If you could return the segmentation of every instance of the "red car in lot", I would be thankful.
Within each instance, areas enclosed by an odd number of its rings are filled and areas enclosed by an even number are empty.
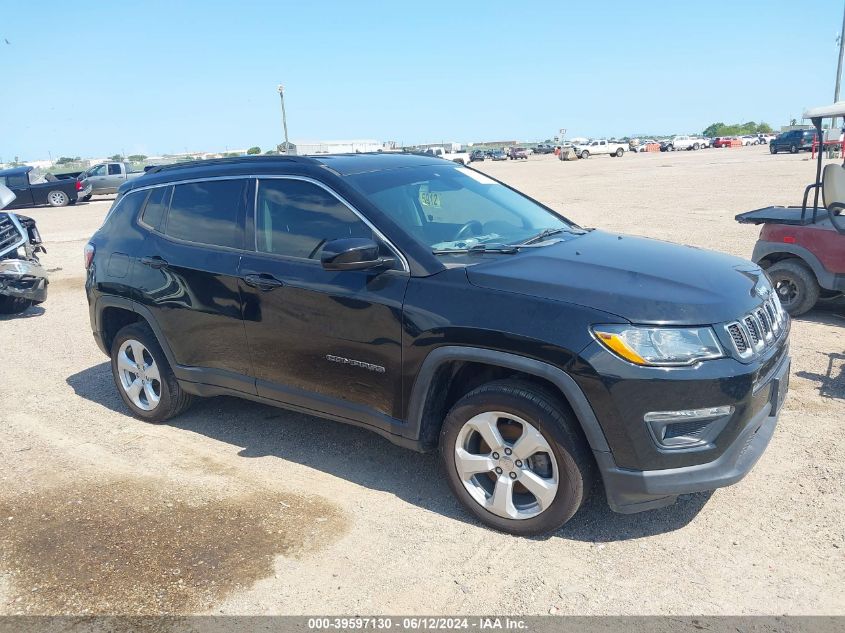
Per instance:
[[[716,148],[727,147],[731,147],[731,141],[737,140],[736,137],[716,137],[713,141],[713,147]]]

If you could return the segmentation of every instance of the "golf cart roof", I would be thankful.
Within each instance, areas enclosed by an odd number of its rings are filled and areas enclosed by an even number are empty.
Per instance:
[[[804,113],[802,117],[806,119],[821,118],[825,118],[845,116],[845,101],[839,101],[831,105],[807,109]]]

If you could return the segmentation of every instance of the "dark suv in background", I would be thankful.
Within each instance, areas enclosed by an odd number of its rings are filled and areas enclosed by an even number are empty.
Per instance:
[[[770,153],[775,154],[779,152],[787,151],[794,154],[800,151],[811,151],[815,140],[817,139],[817,135],[816,130],[793,130],[782,133],[770,142],[769,147]]]
[[[360,154],[312,157],[256,157],[205,161],[157,168],[123,186],[104,223],[85,247],[87,295],[94,338],[109,357],[116,386],[129,411],[143,420],[162,422],[184,411],[196,396],[233,395],[366,427],[401,445],[420,451],[439,450],[447,481],[464,506],[487,525],[521,535],[555,530],[574,515],[600,476],[612,510],[632,513],[673,503],[678,495],[728,485],[741,479],[759,458],[774,432],[789,377],[788,320],[764,272],[751,262],[695,248],[581,228],[553,210],[480,172],[435,157],[395,154]]]

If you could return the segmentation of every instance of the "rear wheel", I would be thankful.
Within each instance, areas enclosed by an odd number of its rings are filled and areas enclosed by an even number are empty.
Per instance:
[[[69,197],[65,192],[61,191],[50,191],[47,196],[47,201],[50,206],[57,207],[62,207],[68,205],[69,201]]]
[[[0,314],[18,314],[23,312],[31,306],[33,302],[27,299],[19,297],[0,296]]]
[[[793,154],[797,154],[799,150],[797,146],[794,143],[792,146],[791,144],[789,151]]]
[[[591,489],[594,479],[594,466],[589,449],[573,417],[553,394],[530,383],[513,380],[502,380],[483,385],[464,396],[454,406],[444,422],[440,438],[441,458],[452,491],[469,511],[486,525],[512,534],[525,535],[545,533],[559,528],[577,512]]]
[[[618,148],[615,153],[615,156],[618,157],[622,157],[624,154],[624,149],[622,148]]]
[[[695,151],[699,150],[700,146],[697,142],[696,144],[693,145],[692,149]]]
[[[821,290],[814,273],[801,261],[793,259],[777,262],[766,270],[771,279],[783,307],[791,316],[800,316],[814,307],[819,298]]]
[[[192,402],[192,396],[181,389],[154,334],[146,323],[134,323],[121,328],[113,342],[111,352],[111,364],[113,376],[122,399],[136,417],[151,422],[163,422],[181,413],[189,407]]]
[[[769,149],[770,153],[772,154],[776,154],[779,152],[774,144],[770,144]]]

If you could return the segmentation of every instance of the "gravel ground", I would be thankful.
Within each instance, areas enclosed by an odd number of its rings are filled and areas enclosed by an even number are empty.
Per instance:
[[[611,514],[600,492],[559,533],[536,539],[513,538],[480,527],[452,499],[433,456],[406,452],[363,430],[234,399],[208,399],[166,425],[149,425],[128,416],[114,388],[107,363],[91,337],[83,287],[82,248],[112,202],[102,199],[64,209],[32,209],[49,251],[42,262],[54,272],[46,304],[0,322],[0,464],[0,613],[227,613],[250,614],[352,613],[675,614],[845,614],[845,507],[842,426],[845,415],[845,305],[836,302],[795,321],[792,335],[793,369],[790,395],[771,445],[751,474],[734,487],[687,497],[671,508],[630,516]],[[770,156],[764,147],[666,154],[647,154],[564,163],[545,155],[518,162],[482,163],[478,167],[563,211],[580,224],[655,237],[749,256],[758,230],[734,223],[733,214],[773,203],[796,203],[814,171],[806,156]]]

